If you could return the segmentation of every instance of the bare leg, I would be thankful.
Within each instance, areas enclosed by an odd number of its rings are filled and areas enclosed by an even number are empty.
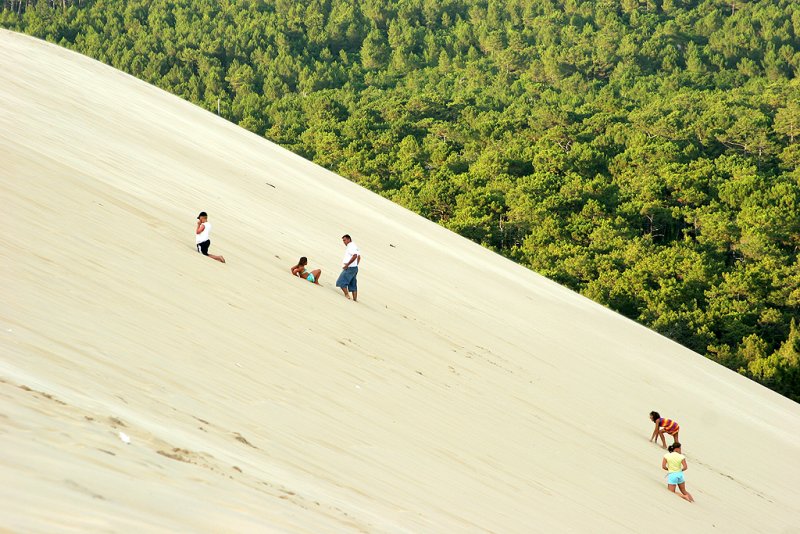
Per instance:
[[[353,297],[353,301],[356,302],[357,300],[357,291],[353,291],[352,293]]]
[[[678,437],[679,432],[677,432],[672,435],[673,439],[673,444],[679,442],[679,435]]]
[[[675,493],[676,485],[672,484],[668,484],[667,488],[671,492],[685,500],[689,501],[688,497],[681,493]]]
[[[312,271],[312,273],[314,276],[315,280],[314,284],[319,284],[319,280],[321,276],[321,269],[316,269]]]
[[[213,259],[222,263],[226,263],[226,262],[223,256],[219,255],[208,254],[208,258],[209,257]]]
[[[342,289],[344,296],[348,299],[350,299],[350,296],[347,288],[345,287],[340,288]]]
[[[694,500],[692,496],[689,492],[686,491],[685,487],[685,483],[679,483],[678,486],[681,492],[683,498],[684,498],[689,502],[694,502]]]
[[[662,443],[662,447],[666,449],[667,448],[665,439],[664,434],[665,433],[663,430],[659,430],[658,435],[660,438]]]

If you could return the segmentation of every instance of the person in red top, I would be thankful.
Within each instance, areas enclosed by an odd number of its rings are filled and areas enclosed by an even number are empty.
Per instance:
[[[674,443],[678,442],[679,431],[680,427],[676,421],[666,418],[662,418],[659,413],[655,411],[650,411],[650,420],[656,425],[649,441],[657,442],[658,438],[661,438],[663,448],[667,448],[666,441],[664,435],[665,433],[671,435]]]

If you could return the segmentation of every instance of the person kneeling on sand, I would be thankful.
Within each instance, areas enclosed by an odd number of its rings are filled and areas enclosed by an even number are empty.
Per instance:
[[[197,251],[202,254],[222,263],[226,263],[224,256],[209,254],[208,250],[211,243],[210,238],[211,224],[207,221],[208,217],[206,211],[201,211],[197,218],[196,235],[196,243]]]
[[[298,264],[291,268],[292,275],[308,280],[308,281],[319,285],[319,280],[321,276],[321,269],[315,269],[311,271],[307,271],[307,258],[304,256],[299,259]]]
[[[662,469],[667,470],[667,489],[674,493],[677,485],[681,492],[678,496],[690,502],[694,502],[692,495],[686,491],[684,473],[688,468],[686,461],[685,456],[681,454],[681,445],[678,441],[669,446],[667,455],[666,453],[662,460]]]

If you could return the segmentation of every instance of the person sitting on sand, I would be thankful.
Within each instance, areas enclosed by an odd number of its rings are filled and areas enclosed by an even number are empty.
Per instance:
[[[680,428],[677,422],[673,420],[661,417],[659,413],[655,411],[650,411],[650,420],[656,425],[650,440],[657,443],[658,436],[661,438],[663,448],[667,448],[666,441],[664,435],[665,433],[670,434],[673,438],[673,443],[677,443],[679,438],[679,430]]]
[[[311,271],[307,271],[307,258],[304,256],[299,259],[298,264],[291,268],[291,274],[303,278],[311,282],[319,285],[319,280],[321,276],[321,269],[315,269]]]
[[[685,457],[681,452],[681,445],[678,441],[669,446],[667,454],[665,454],[662,460],[662,469],[667,470],[667,489],[674,493],[677,485],[681,492],[678,496],[690,502],[694,502],[693,496],[685,489],[685,479],[683,474],[688,468]]]

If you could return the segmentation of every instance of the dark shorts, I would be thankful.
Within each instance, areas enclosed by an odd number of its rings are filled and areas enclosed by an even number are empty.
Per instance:
[[[347,288],[351,292],[357,292],[357,282],[356,278],[358,271],[358,267],[350,267],[342,271],[337,280],[335,286],[341,288]]]
[[[210,245],[210,239],[196,245],[197,249],[197,251],[204,255],[208,256],[208,252]]]

